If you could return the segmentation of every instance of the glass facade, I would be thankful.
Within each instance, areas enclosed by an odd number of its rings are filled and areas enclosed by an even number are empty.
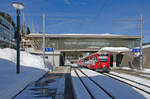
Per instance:
[[[138,38],[133,39],[132,37],[132,39],[128,38],[98,38],[100,39],[96,38],[56,38],[46,37],[46,43],[45,47],[48,48],[54,48],[56,50],[72,50],[89,49],[94,49],[98,50],[103,47],[126,47],[131,49],[132,48],[139,46],[140,39]],[[40,37],[38,38],[32,38],[32,43],[35,49],[42,50],[42,36],[40,39]]]
[[[48,48],[54,48],[55,51],[61,51],[64,55],[65,53],[65,58],[71,60],[75,60],[80,58],[84,56],[84,54],[96,52],[97,51],[101,49],[99,48],[106,47],[126,47],[131,49],[139,46],[140,42],[140,38],[138,37],[119,36],[113,37],[115,36],[110,37],[112,36],[106,37],[108,36],[103,37],[99,36],[95,36],[93,37],[89,35],[90,36],[86,37],[82,36],[83,37],[75,36],[69,37],[62,35],[55,35],[51,36],[46,36],[46,40],[45,47]],[[43,38],[41,34],[40,35],[36,34],[32,36],[29,35],[29,38],[31,42],[32,47],[36,50],[38,51],[42,51]]]
[[[0,47],[8,47],[10,43],[11,44],[15,44],[13,43],[12,42],[12,41],[14,37],[14,27],[5,19],[1,16],[0,17]]]

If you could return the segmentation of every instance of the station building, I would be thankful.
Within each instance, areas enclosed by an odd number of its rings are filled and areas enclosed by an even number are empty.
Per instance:
[[[54,52],[53,54],[57,53],[57,55],[60,55],[59,61],[59,65],[64,65],[65,60],[74,61],[79,59],[83,57],[88,54],[96,52],[102,48],[105,47],[123,47],[131,49],[139,46],[140,42],[140,37],[138,36],[128,36],[112,34],[107,34],[109,33],[103,34],[45,34],[45,35],[38,33],[31,33],[30,35],[26,35],[26,39],[27,37],[29,39],[32,46],[33,47],[29,49],[29,51],[36,54],[41,53],[42,55],[43,49],[43,37],[45,37],[45,48],[54,48]],[[117,57],[119,53],[118,53],[114,56],[111,57]],[[117,61],[118,60],[115,58],[113,58],[117,60],[114,61]],[[48,54],[48,52],[45,53]]]
[[[13,41],[15,31],[14,33],[14,27],[11,22],[10,22],[5,18],[7,17],[5,16],[10,17],[9,15],[2,12],[0,12],[0,48],[13,47],[16,45]],[[4,15],[5,17],[3,17]]]

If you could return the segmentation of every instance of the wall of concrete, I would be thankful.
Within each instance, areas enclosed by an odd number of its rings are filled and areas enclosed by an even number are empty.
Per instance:
[[[60,52],[53,52],[55,53],[52,52],[47,55],[48,57],[48,61],[50,61],[52,65],[54,64],[56,66],[60,66]]]
[[[139,56],[137,56],[131,52],[127,52],[126,54],[125,52],[121,65],[119,66],[125,66],[133,68],[139,68],[139,63],[140,59]],[[150,68],[150,47],[148,48],[143,48],[143,68]]]
[[[143,61],[143,66],[146,68],[150,68],[150,48],[144,48],[143,51],[144,58]]]

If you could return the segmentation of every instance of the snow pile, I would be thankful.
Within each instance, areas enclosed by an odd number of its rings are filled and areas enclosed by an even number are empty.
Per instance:
[[[24,66],[26,66],[38,68],[43,68],[44,67],[43,60],[40,56],[38,56],[32,55],[26,52],[22,51],[20,53],[20,64]],[[0,58],[6,59],[15,63],[16,63],[16,50],[7,48],[3,49],[0,49]]]
[[[130,51],[131,50],[125,47],[104,47],[99,50],[100,51],[104,51],[113,52],[117,52],[117,53]]]
[[[45,74],[45,73],[49,70],[44,68],[44,64],[42,58],[39,56],[32,55],[26,52],[22,52],[21,50],[20,57],[20,63],[21,65],[20,70],[20,74],[16,74],[16,50],[7,48],[5,49],[0,49],[0,82],[0,93],[1,99],[10,99],[14,96],[26,86],[30,83],[37,80]],[[51,68],[52,68],[52,66],[48,66]],[[47,64],[49,64],[48,62]]]
[[[0,49],[0,58],[1,58],[14,62],[16,62],[16,55],[15,50],[7,48],[3,49]]]

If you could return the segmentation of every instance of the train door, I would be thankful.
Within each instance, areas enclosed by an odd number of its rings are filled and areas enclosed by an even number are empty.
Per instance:
[[[121,63],[123,58],[123,54],[120,53],[116,55],[116,66],[120,66]]]
[[[89,59],[87,57],[84,62],[84,66],[87,67],[88,67],[89,61]]]
[[[94,55],[94,60],[96,68],[99,68],[100,67],[99,64],[98,58],[95,56]]]
[[[110,55],[110,66],[113,67],[113,55]]]
[[[60,66],[64,66],[65,62],[65,53],[61,53],[60,56]]]
[[[91,65],[94,69],[95,66],[94,57],[91,57]]]

